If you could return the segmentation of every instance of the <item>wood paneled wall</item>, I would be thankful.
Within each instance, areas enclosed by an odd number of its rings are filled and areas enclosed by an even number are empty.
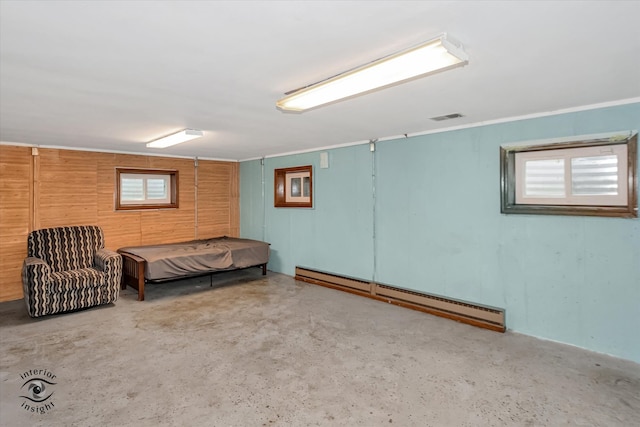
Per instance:
[[[30,228],[32,207],[31,207],[33,190],[32,185],[32,167],[31,148],[27,147],[5,146],[0,146],[0,302],[22,298],[21,273],[22,263],[26,255],[26,241]]]
[[[199,160],[197,166],[192,159],[169,158],[40,148],[37,155],[32,155],[32,148],[1,145],[0,153],[0,302],[22,298],[21,266],[26,253],[26,241],[29,230],[59,226],[96,224],[102,227],[105,233],[107,247],[114,250],[124,246],[173,242],[226,235],[239,237],[239,165],[235,162],[209,161]],[[179,171],[179,208],[163,210],[114,211],[115,167],[174,169]]]

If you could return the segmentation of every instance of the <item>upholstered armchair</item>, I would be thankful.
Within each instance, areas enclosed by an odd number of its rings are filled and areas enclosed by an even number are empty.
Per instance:
[[[22,268],[22,278],[25,303],[30,317],[36,317],[110,303],[116,301],[119,293],[122,270],[122,260],[119,254],[104,248],[104,234],[99,226],[71,226],[36,230],[29,233],[27,245],[28,252]]]

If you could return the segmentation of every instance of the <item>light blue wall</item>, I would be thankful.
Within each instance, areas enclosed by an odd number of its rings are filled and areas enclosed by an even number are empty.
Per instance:
[[[499,147],[502,143],[615,131],[640,128],[640,104],[628,105],[492,125],[379,143],[374,156],[366,145],[330,150],[330,169],[318,169],[319,153],[287,156],[265,160],[266,196],[263,205],[260,161],[241,163],[241,235],[263,239],[262,224],[266,224],[263,238],[271,243],[274,255],[269,268],[292,276],[296,265],[302,265],[426,292],[506,308],[508,329],[570,344],[640,362],[640,220],[632,219],[500,214]],[[273,169],[308,164],[314,164],[315,209],[273,208]],[[373,203],[375,186],[375,222]]]
[[[370,279],[373,269],[373,248],[372,231],[373,227],[371,183],[371,170],[372,158],[367,146],[360,145],[331,151],[329,155],[330,169],[319,169],[319,153],[314,153],[264,159],[265,187],[265,231],[262,235],[263,209],[259,199],[262,173],[260,161],[243,162],[240,166],[241,224],[241,236],[249,238],[259,238],[271,243],[271,255],[269,269],[293,275],[296,265],[311,267],[356,277]],[[274,169],[304,165],[313,165],[314,209],[274,208]]]
[[[243,237],[258,240],[264,240],[264,210],[265,202],[263,198],[263,194],[264,188],[262,184],[264,178],[262,172],[260,160],[254,160],[240,163],[240,190],[241,202],[240,217],[241,233]]]

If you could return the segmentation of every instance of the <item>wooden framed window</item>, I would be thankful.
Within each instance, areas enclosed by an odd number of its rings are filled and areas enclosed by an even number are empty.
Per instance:
[[[501,147],[501,213],[572,215],[627,217],[637,217],[637,132],[609,137],[569,141]]]
[[[142,169],[116,168],[115,210],[122,210],[157,209],[174,208],[178,208],[178,171],[174,170]]]
[[[296,207],[309,208],[313,207],[312,165],[278,169],[274,170],[274,207]]]

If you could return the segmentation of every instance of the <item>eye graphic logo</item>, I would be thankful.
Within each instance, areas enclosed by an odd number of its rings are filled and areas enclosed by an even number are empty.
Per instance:
[[[29,412],[41,414],[45,414],[55,407],[52,397],[54,393],[56,375],[45,369],[34,369],[25,372],[20,375],[21,379],[25,380],[20,389],[19,397],[24,399],[21,405],[23,409]]]
[[[45,401],[49,399],[53,393],[53,391],[49,392],[47,385],[52,386],[56,384],[41,378],[33,378],[24,383],[22,387],[23,391],[26,387],[26,395],[19,396],[29,400],[35,403],[40,403]]]

